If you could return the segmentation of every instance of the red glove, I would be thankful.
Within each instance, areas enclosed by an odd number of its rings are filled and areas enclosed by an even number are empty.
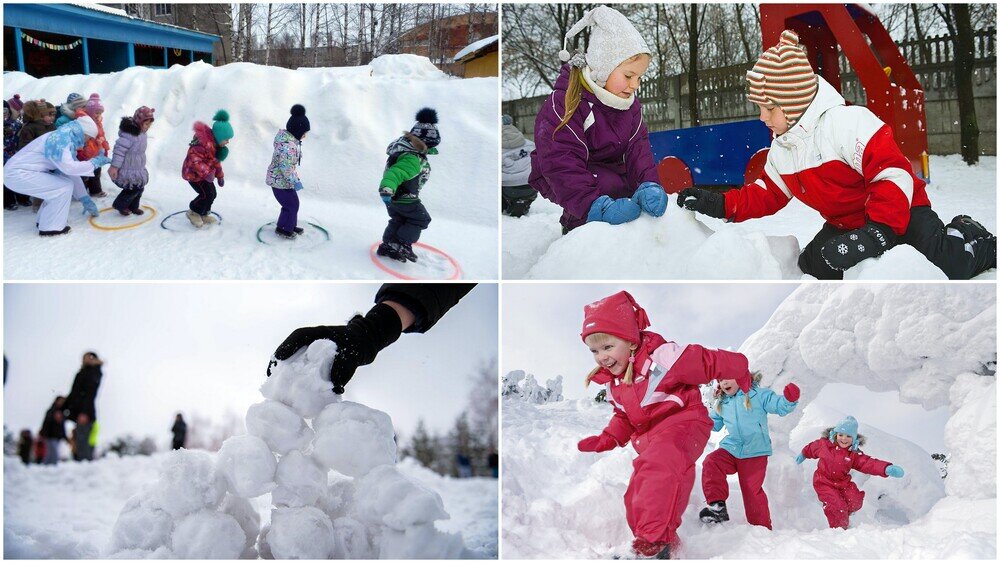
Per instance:
[[[616,440],[608,433],[603,432],[599,435],[585,438],[578,443],[578,449],[582,452],[601,452],[611,450],[618,446]]]
[[[791,383],[786,385],[783,392],[785,398],[790,402],[797,402],[800,397],[800,390],[795,384]]]

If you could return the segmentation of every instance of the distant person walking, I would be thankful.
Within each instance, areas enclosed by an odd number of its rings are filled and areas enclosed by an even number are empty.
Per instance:
[[[177,450],[183,448],[186,441],[187,429],[187,425],[183,418],[182,414],[178,413],[176,416],[175,421],[171,429],[173,436],[172,450]]]
[[[82,365],[74,380],[71,390],[65,401],[65,407],[66,417],[76,423],[76,427],[74,431],[74,459],[78,461],[93,459],[93,444],[90,438],[96,422],[96,398],[102,377],[101,367],[103,363],[94,352],[88,352],[83,355]]]
[[[466,455],[462,453],[456,454],[456,459],[458,470],[458,478],[470,478],[473,474],[471,462],[470,458]]]
[[[65,417],[64,412],[66,398],[62,396],[57,396],[49,410],[46,412],[42,427],[39,432],[39,438],[45,442],[45,455],[39,462],[48,465],[56,465],[59,460],[59,448],[62,441],[67,440],[67,436],[65,428]]]

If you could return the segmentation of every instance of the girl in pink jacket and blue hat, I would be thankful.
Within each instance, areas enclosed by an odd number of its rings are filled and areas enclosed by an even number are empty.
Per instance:
[[[651,61],[651,52],[640,34],[622,14],[608,6],[599,6],[587,12],[566,34],[565,43],[585,29],[591,28],[588,52],[571,55],[565,49],[559,53],[563,66],[552,94],[544,101],[537,114],[534,131],[535,150],[531,154],[530,186],[565,210],[561,218],[564,233],[588,222],[603,222],[617,225],[637,219],[643,211],[657,217],[664,214],[667,196],[659,184],[639,100],[635,94]]]
[[[581,440],[577,448],[583,452],[601,452],[625,446],[630,440],[638,455],[633,462],[633,472],[624,497],[627,522],[635,537],[632,547],[638,556],[667,559],[678,544],[677,532],[695,481],[695,463],[706,446],[713,424],[703,403],[698,385],[715,380],[733,379],[744,392],[749,392],[751,381],[747,357],[738,353],[709,349],[696,344],[680,345],[646,329],[650,326],[648,316],[628,292],[622,291],[587,306],[581,336],[598,363],[584,381],[607,385],[606,396],[615,413],[602,433]]]

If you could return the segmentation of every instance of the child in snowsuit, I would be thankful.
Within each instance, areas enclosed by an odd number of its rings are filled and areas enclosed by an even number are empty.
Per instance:
[[[4,165],[13,156],[17,149],[17,145],[19,133],[22,127],[22,122],[17,119],[16,113],[9,101],[3,100],[3,157]],[[19,201],[18,195],[6,187],[6,182],[4,185],[4,209],[11,210],[16,210],[19,204],[23,204],[27,202]],[[19,100],[19,94],[14,97]]]
[[[70,93],[67,97],[66,102],[57,107],[57,118],[55,122],[56,128],[76,119],[78,110],[83,110],[89,99],[83,97],[78,93]]]
[[[537,197],[537,192],[527,183],[531,170],[531,160],[530,155],[535,146],[533,142],[527,140],[521,132],[513,123],[512,117],[505,114],[502,118],[501,145],[502,151],[502,161],[501,165],[502,179],[501,194],[502,212],[513,217],[519,217],[527,214],[531,204]]]
[[[54,123],[56,111],[54,106],[43,99],[27,102],[24,106],[24,124],[20,131],[17,141],[17,151],[31,143],[30,142],[44,134],[55,130],[56,127]]]
[[[578,450],[586,452],[604,452],[631,442],[639,456],[633,461],[633,473],[624,497],[627,522],[634,535],[633,550],[643,557],[669,558],[670,550],[679,541],[676,533],[695,481],[695,463],[706,446],[712,427],[698,387],[714,379],[735,380],[744,393],[750,390],[751,380],[746,357],[738,353],[708,349],[698,345],[681,346],[645,329],[650,325],[645,312],[626,291],[622,291],[585,307],[582,337],[594,356],[597,366],[585,379],[607,386],[606,398],[614,410],[613,417],[601,434],[580,440]]]
[[[93,119],[98,128],[98,135],[87,140],[84,146],[78,152],[78,160],[90,160],[102,152],[106,155],[111,152],[103,127],[103,114],[105,110],[97,93],[92,93],[82,109],[76,111],[76,118],[86,115]],[[84,178],[84,182],[91,196],[100,198],[108,196],[102,187],[101,176],[101,168],[96,168],[93,176]]]
[[[725,427],[729,433],[717,449],[705,457],[702,469],[702,485],[707,505],[698,516],[705,523],[718,523],[729,520],[726,503],[729,493],[727,475],[737,473],[739,481],[748,523],[772,529],[767,496],[762,487],[765,477],[768,459],[772,452],[767,423],[767,414],[787,415],[796,408],[800,392],[795,384],[787,384],[781,397],[770,389],[758,387],[761,375],[757,372],[753,377],[750,391],[746,393],[739,389],[734,380],[721,380],[715,390],[715,402],[709,413],[714,425],[712,431],[718,431]]]
[[[586,28],[590,28],[589,51],[571,56],[565,49],[559,53],[564,63],[553,92],[542,104],[537,114],[534,129],[535,151],[531,153],[529,184],[545,197],[565,209],[560,220],[565,233],[588,222],[600,221],[616,225],[637,219],[643,210],[657,218],[665,212],[667,195],[659,184],[639,100],[635,94],[651,60],[651,51],[637,30],[621,13],[607,6],[599,6],[587,12],[566,34],[564,44]]]
[[[187,217],[196,228],[216,223],[216,219],[210,215],[212,205],[217,195],[214,180],[218,180],[219,187],[224,186],[224,175],[221,162],[227,157],[229,150],[226,146],[234,135],[233,129],[229,122],[229,113],[219,109],[213,118],[213,124],[211,128],[200,120],[193,125],[194,134],[182,167],[182,176],[192,187],[198,195],[190,202]]]
[[[427,156],[438,154],[437,147],[440,142],[436,111],[430,108],[422,108],[416,115],[416,122],[413,127],[391,143],[386,150],[388,156],[384,173],[379,185],[379,194],[386,205],[390,219],[376,253],[402,262],[418,260],[411,246],[419,239],[421,231],[428,227],[431,218],[419,198],[419,192],[427,181],[431,170]]]
[[[818,465],[813,477],[813,485],[831,528],[848,528],[850,514],[858,511],[862,507],[865,495],[850,478],[851,469],[875,476],[901,478],[904,474],[903,469],[886,461],[879,460],[866,455],[858,449],[866,443],[864,437],[858,433],[858,422],[853,416],[847,416],[834,427],[824,430],[820,438],[806,445],[796,459],[796,463],[800,464],[806,459],[819,459]]]
[[[109,177],[122,190],[111,205],[122,215],[143,215],[140,200],[149,177],[146,165],[147,132],[155,120],[154,115],[155,109],[143,106],[136,110],[132,117],[123,117],[120,124],[119,135],[114,147],[111,165],[109,169]]]
[[[274,140],[274,150],[271,163],[267,170],[265,181],[272,189],[273,194],[281,207],[275,231],[278,236],[288,239],[293,239],[304,230],[297,226],[297,214],[299,207],[298,191],[303,188],[297,169],[301,161],[301,144],[311,127],[304,106],[296,104],[291,108],[285,129],[279,130]]]
[[[4,180],[11,189],[18,193],[39,198],[43,201],[38,214],[37,223],[41,237],[65,234],[70,231],[67,221],[71,200],[79,199],[83,205],[86,213],[95,216],[99,215],[97,207],[88,194],[81,178],[92,175],[94,170],[111,161],[103,152],[88,161],[77,161],[77,150],[84,145],[87,138],[92,138],[98,134],[97,124],[88,116],[83,116],[37,138],[15,154],[4,166]]]
[[[799,255],[798,264],[802,272],[820,279],[843,279],[843,272],[868,258],[878,257],[900,242],[913,246],[951,279],[968,279],[996,266],[996,237],[966,215],[958,215],[946,227],[931,208],[924,182],[913,174],[911,166],[894,141],[891,129],[864,106],[849,106],[835,88],[815,74],[795,32],[785,30],[777,46],[767,50],[747,74],[749,100],[760,107],[760,119],[775,133],[761,178],[742,188],[721,194],[697,188],[682,190],[677,203],[688,209],[735,223],[776,213],[794,197],[820,213],[827,223]]]

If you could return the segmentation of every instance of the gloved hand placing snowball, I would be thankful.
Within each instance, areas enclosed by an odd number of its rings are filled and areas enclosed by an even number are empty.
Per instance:
[[[334,393],[341,394],[345,393],[345,386],[350,380],[359,366],[371,364],[379,351],[396,341],[405,328],[400,315],[394,307],[385,302],[375,305],[365,316],[356,315],[344,326],[320,326],[299,328],[292,332],[276,349],[267,370],[267,375],[270,376],[270,368],[276,365],[277,360],[285,361],[301,348],[306,347],[316,340],[325,339],[333,341],[337,346],[337,352],[331,368],[331,378]],[[408,325],[412,323],[412,313]]]

